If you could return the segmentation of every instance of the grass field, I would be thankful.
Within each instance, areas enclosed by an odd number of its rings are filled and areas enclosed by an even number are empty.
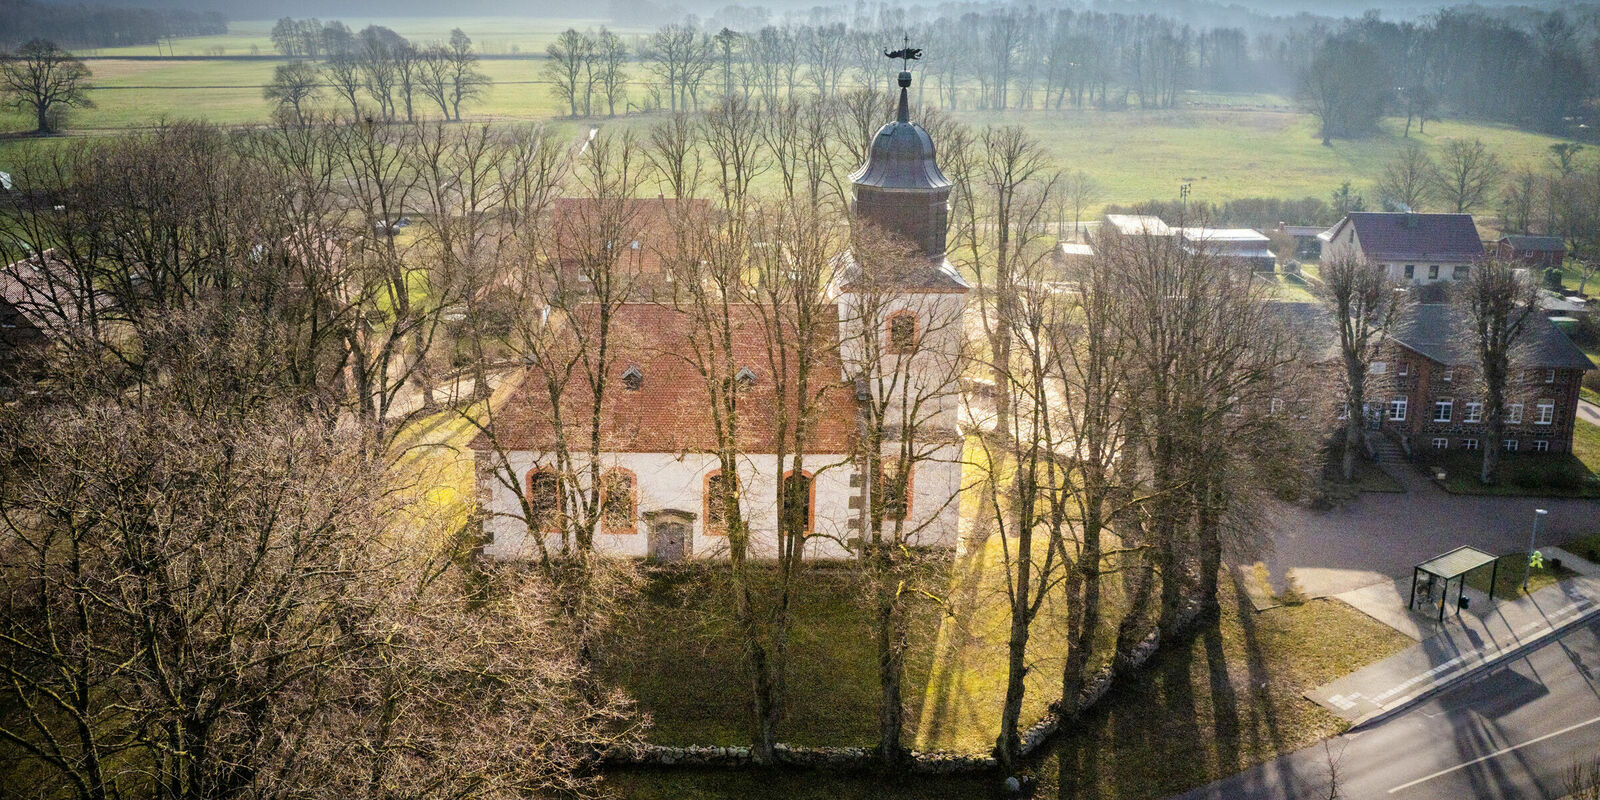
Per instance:
[[[1189,183],[1195,201],[1221,202],[1242,197],[1323,197],[1347,179],[1369,196],[1383,163],[1407,141],[1399,136],[1403,120],[1386,120],[1380,135],[1321,146],[1310,117],[1295,112],[1285,97],[1255,94],[1216,94],[1192,92],[1185,96],[1183,109],[1164,111],[1058,111],[956,112],[955,117],[971,125],[1020,124],[1043,141],[1061,168],[1085,170],[1105,188],[1100,203],[1128,203],[1176,197],[1180,185]],[[97,107],[76,112],[67,126],[75,134],[95,133],[194,117],[222,124],[258,124],[268,121],[272,108],[260,95],[278,60],[141,61],[97,58],[89,62],[98,87],[90,93]],[[465,18],[458,21],[396,18],[380,21],[420,42],[445,36],[454,23],[466,30],[485,53],[541,51],[549,36],[570,24],[589,28],[594,20],[532,20]],[[469,110],[474,119],[542,120],[562,114],[562,108],[539,73],[540,60],[486,60],[481,67],[496,82],[483,101]],[[1539,164],[1555,139],[1498,125],[1448,121],[1431,124],[1426,135],[1413,133],[1411,139],[1431,149],[1452,138],[1480,137],[1512,167]],[[232,54],[248,53],[250,46],[271,55],[265,22],[236,23],[228,36],[178,40],[172,47],[175,54],[200,54],[217,46]],[[0,112],[0,131],[26,131],[29,122],[17,113]],[[155,55],[155,47],[100,50],[100,56]],[[634,125],[638,120],[596,120],[601,125]],[[8,145],[0,141],[0,166],[5,162]],[[630,97],[637,103],[644,91],[634,85]],[[356,29],[374,20],[345,20]],[[337,101],[329,95],[320,104],[335,109]],[[437,117],[437,108],[422,113]]]
[[[1119,800],[1159,798],[1220,778],[1280,754],[1298,749],[1343,729],[1345,723],[1301,696],[1305,691],[1412,645],[1411,640],[1339,602],[1318,600],[1257,613],[1238,601],[1234,587],[1224,584],[1222,622],[1191,640],[1163,649],[1147,669],[1127,679],[1028,768],[1039,780],[1038,797],[1090,797]],[[818,774],[641,770],[612,772],[606,779],[621,795],[639,800],[704,800],[752,797],[977,800],[996,796],[997,779],[895,780]]]
[[[448,17],[387,17],[379,18],[339,17],[355,33],[370,24],[385,25],[415,44],[423,45],[448,40],[452,28],[459,27],[472,38],[478,51],[491,55],[542,52],[556,33],[569,27],[581,30],[596,29],[607,22],[599,18],[531,18],[509,17],[472,17],[453,20]],[[224,35],[182,38],[156,45],[109,48],[81,51],[81,55],[108,56],[141,56],[270,55],[275,53],[269,34],[276,20],[244,20],[229,22],[229,32]],[[613,30],[626,34],[644,34],[647,29],[611,26]]]

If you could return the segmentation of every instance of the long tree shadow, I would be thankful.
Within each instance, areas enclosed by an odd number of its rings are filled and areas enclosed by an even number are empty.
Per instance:
[[[1274,712],[1274,706],[1268,688],[1271,684],[1270,665],[1256,625],[1255,612],[1245,601],[1235,606],[1235,621],[1239,627],[1245,652],[1252,712],[1249,717],[1249,734],[1257,741],[1268,740],[1272,752],[1284,752],[1285,737]],[[1292,763],[1286,761],[1283,768],[1287,771],[1279,777],[1286,789],[1301,785],[1304,778],[1297,774]],[[1236,570],[1227,570],[1236,597],[1245,597],[1245,588]],[[1237,717],[1234,722],[1237,734],[1234,738],[1235,748],[1246,731]],[[1234,764],[1239,760],[1237,750],[1234,755]]]

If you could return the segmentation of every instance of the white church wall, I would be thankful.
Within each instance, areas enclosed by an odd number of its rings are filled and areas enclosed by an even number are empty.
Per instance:
[[[727,536],[706,531],[704,493],[706,478],[718,470],[718,459],[710,454],[608,453],[601,455],[603,471],[619,467],[633,472],[636,480],[636,516],[630,533],[595,533],[595,548],[608,553],[642,557],[649,554],[649,526],[643,515],[656,510],[680,510],[694,515],[689,553],[698,559],[727,557]],[[838,558],[849,555],[842,543],[851,535],[849,521],[857,512],[850,508],[852,465],[843,454],[808,454],[802,465],[813,477],[813,528],[819,535],[808,543],[807,557]],[[776,554],[777,505],[775,468],[776,456],[771,454],[744,455],[740,465],[741,508],[752,530],[750,556],[765,559]],[[483,526],[490,539],[483,552],[492,558],[517,559],[537,557],[539,543],[528,536],[518,497],[495,476],[486,480],[488,519]],[[517,450],[509,455],[510,465],[525,486],[529,473],[554,461],[549,455]],[[546,546],[554,550],[560,548],[560,536],[546,535]],[[581,476],[588,475],[584,463],[574,470]],[[786,471],[793,468],[794,458],[785,458]]]

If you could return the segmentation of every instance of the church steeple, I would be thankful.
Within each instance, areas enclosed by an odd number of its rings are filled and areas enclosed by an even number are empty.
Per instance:
[[[945,253],[948,222],[947,201],[952,185],[938,167],[934,144],[929,134],[919,125],[910,121],[908,95],[911,79],[910,71],[902,71],[898,78],[900,90],[895,120],[884,125],[873,138],[866,163],[850,176],[854,186],[855,213],[859,219],[911,242],[930,260],[941,262]],[[908,61],[919,56],[921,51],[909,48],[887,55]]]

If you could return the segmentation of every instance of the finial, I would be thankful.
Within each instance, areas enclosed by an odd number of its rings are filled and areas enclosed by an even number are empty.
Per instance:
[[[897,78],[900,89],[897,112],[897,121],[903,123],[909,122],[908,88],[911,84],[911,76],[909,70],[909,61],[920,59],[923,51],[919,48],[910,48],[909,43],[909,35],[905,34],[903,38],[903,48],[893,52],[885,50],[884,55],[892,59],[897,58],[902,60],[902,70]]]

